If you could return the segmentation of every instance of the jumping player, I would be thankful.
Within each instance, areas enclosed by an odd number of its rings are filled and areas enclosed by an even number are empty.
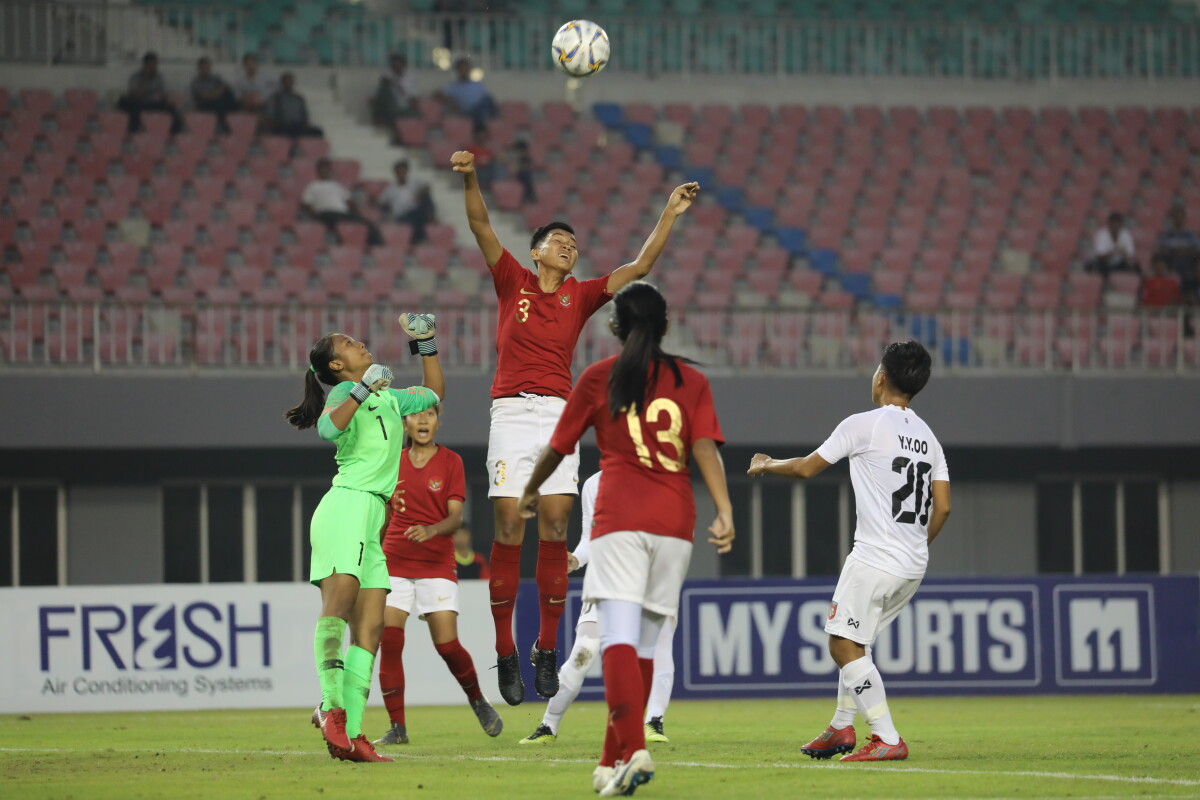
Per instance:
[[[852,750],[857,745],[853,721],[859,712],[871,726],[870,741],[856,753],[842,757],[842,761],[904,760],[909,749],[894,726],[880,673],[872,662],[870,648],[882,630],[903,610],[919,587],[928,563],[928,546],[938,534],[950,513],[950,488],[947,464],[940,444],[926,423],[909,407],[912,400],[928,382],[932,359],[922,344],[910,341],[888,345],[872,378],[872,400],[878,409],[847,417],[818,449],[806,457],[779,460],[757,453],[751,461],[748,475],[771,474],[808,479],[848,456],[858,519],[853,548],[848,556],[835,589],[825,630],[829,635],[829,651],[840,671],[837,711],[827,730],[800,750],[811,757],[821,759]]]
[[[392,761],[377,754],[360,729],[382,628],[386,594],[390,590],[386,565],[379,537],[387,518],[387,504],[396,485],[404,416],[435,407],[445,387],[436,353],[422,359],[425,386],[401,390],[389,389],[393,375],[388,367],[375,364],[366,344],[342,333],[329,333],[311,347],[302,403],[286,412],[287,421],[301,431],[315,426],[322,439],[336,443],[337,475],[313,515],[310,528],[311,556],[310,581],[321,589],[322,611],[316,627],[314,650],[323,699],[312,716],[334,758],[365,762]],[[343,658],[343,638],[348,623],[352,641]],[[327,398],[321,384],[332,387]]]
[[[532,517],[540,500],[538,490],[576,446],[586,429],[595,426],[603,474],[596,505],[591,540],[592,556],[583,591],[584,604],[598,604],[601,652],[609,720],[602,757],[593,775],[593,786],[603,797],[629,794],[653,777],[655,767],[645,747],[642,717],[652,679],[653,655],[666,619],[677,615],[680,591],[690,559],[696,514],[688,463],[693,455],[718,512],[708,539],[722,553],[730,551],[734,534],[732,512],[718,447],[723,440],[706,377],[679,358],[663,352],[660,344],[668,326],[666,301],[654,286],[639,280],[616,293],[611,327],[622,342],[622,352],[587,368],[571,395],[549,445],[536,464],[519,504],[523,514]]]
[[[529,252],[535,270],[528,270],[500,243],[489,221],[470,152],[460,151],[452,155],[452,168],[463,176],[466,211],[471,230],[490,270],[498,298],[497,367],[491,393],[493,399],[488,450],[489,496],[494,500],[495,538],[490,560],[490,602],[495,624],[498,679],[501,695],[511,705],[522,703],[524,691],[512,628],[512,618],[520,580],[519,559],[526,526],[517,506],[518,496],[560,416],[571,387],[571,363],[576,340],[589,317],[625,285],[648,274],[663,249],[676,219],[690,207],[700,187],[693,182],[674,189],[656,225],[635,260],[601,277],[579,282],[571,276],[579,256],[573,229],[566,222],[552,221],[534,231]],[[567,527],[578,480],[578,453],[572,452],[546,483],[538,514],[539,545],[537,573],[540,613],[539,633],[530,655],[536,669],[535,690],[549,699],[557,693],[557,630],[567,590]]]
[[[559,671],[560,692],[548,701],[542,721],[532,734],[518,742],[523,745],[541,745],[556,742],[560,721],[581,690],[584,679],[599,651],[598,608],[592,603],[578,616],[574,646]],[[672,648],[677,619],[670,616],[664,624],[654,651],[654,675],[645,713],[645,738],[647,742],[670,742],[664,731],[663,719],[673,690],[674,666]],[[579,544],[568,558],[569,571],[574,571],[587,565],[590,555],[590,540],[596,499],[602,473],[597,472],[584,482],[581,492],[582,528]]]
[[[404,426],[410,445],[401,452],[399,476],[391,501],[391,513],[383,544],[392,589],[385,608],[379,680],[391,724],[387,732],[373,743],[380,745],[408,744],[405,716],[405,684],[403,658],[406,620],[414,613],[427,623],[434,647],[464,691],[479,722],[488,736],[498,736],[504,723],[481,691],[471,656],[457,639],[458,589],[453,534],[460,528],[466,487],[462,459],[457,453],[434,442],[440,423],[440,405],[404,417]],[[430,339],[417,342],[426,356],[437,350]]]

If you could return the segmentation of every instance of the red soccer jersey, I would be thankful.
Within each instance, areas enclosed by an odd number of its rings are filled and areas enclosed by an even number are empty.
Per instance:
[[[566,398],[571,392],[571,363],[576,342],[583,327],[593,313],[612,298],[607,289],[608,275],[581,282],[570,276],[556,292],[544,293],[539,287],[536,274],[522,266],[506,249],[491,271],[499,303],[496,343],[498,360],[491,394],[493,398],[514,396],[522,392]]]
[[[404,533],[413,525],[434,525],[447,517],[449,500],[465,500],[465,479],[462,459],[457,453],[440,445],[438,450],[424,467],[418,469],[411,461],[409,448],[402,452],[397,486],[393,494],[390,517],[383,545],[390,576],[409,578],[445,578],[456,581],[456,564],[453,543],[449,535],[436,536],[426,542],[416,543],[405,537]]]
[[[723,437],[714,408],[709,383],[702,373],[684,364],[679,365],[684,380],[678,387],[669,366],[660,363],[657,384],[648,392],[649,402],[639,415],[620,414],[614,419],[608,409],[608,381],[616,356],[602,360],[585,370],[566,405],[549,446],[561,454],[570,454],[588,427],[594,426],[601,455],[600,467],[603,474],[593,518],[592,538],[616,531],[634,530],[692,540],[696,516],[689,470],[690,451],[696,439],[709,438],[722,445]]]

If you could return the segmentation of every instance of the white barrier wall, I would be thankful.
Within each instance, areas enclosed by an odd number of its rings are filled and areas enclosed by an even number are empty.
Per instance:
[[[0,652],[0,713],[25,713],[315,706],[320,694],[314,664],[313,631],[320,609],[319,591],[305,584],[200,584],[102,587],[0,589],[0,640],[6,645]],[[408,621],[405,652],[406,700],[410,706],[464,703],[464,694],[433,648],[425,623],[413,617]],[[460,584],[460,607],[469,611],[459,617],[460,640],[470,652],[483,679],[494,660],[494,634],[488,608],[486,581],[465,581]],[[376,684],[371,701],[380,702]]]

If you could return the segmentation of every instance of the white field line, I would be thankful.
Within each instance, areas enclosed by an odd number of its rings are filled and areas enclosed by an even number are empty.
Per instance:
[[[1107,781],[1117,783],[1166,785],[1200,787],[1200,780],[1158,778],[1146,776],[1126,776],[1061,772],[952,769],[939,769],[880,764],[876,765],[858,763],[848,769],[855,771],[878,771],[946,775],[972,775],[1006,777],[1021,777]],[[312,756],[316,751],[182,748],[97,748],[96,750],[115,752],[134,752],[139,754],[162,753],[241,755]],[[408,754],[388,751],[387,754],[400,760],[441,760],[487,762],[576,764],[595,764],[592,759],[559,759],[551,758],[529,759],[506,756],[453,756],[429,754]],[[837,769],[836,764],[788,763],[741,765],[710,762],[668,761],[659,760],[658,766],[710,769],[753,770],[764,769]],[[66,748],[0,748],[0,752],[23,753],[79,753],[84,751]]]

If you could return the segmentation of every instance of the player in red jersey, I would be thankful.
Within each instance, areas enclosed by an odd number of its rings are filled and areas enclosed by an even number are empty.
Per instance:
[[[533,233],[529,251],[535,270],[527,270],[499,241],[490,224],[487,208],[480,192],[472,154],[463,150],[452,155],[452,168],[463,175],[466,210],[470,226],[491,273],[499,301],[497,336],[497,367],[491,394],[493,399],[487,461],[495,519],[495,538],[490,560],[490,600],[495,625],[500,693],[510,705],[522,703],[524,692],[511,624],[520,578],[520,554],[526,525],[516,501],[562,412],[571,389],[571,363],[576,342],[585,322],[621,288],[648,274],[665,246],[675,220],[691,206],[700,187],[693,182],[674,189],[658,222],[635,260],[593,280],[579,281],[571,276],[579,255],[573,229],[565,222],[550,222]],[[557,694],[557,632],[568,586],[566,532],[574,497],[578,492],[578,453],[572,451],[545,484],[538,514],[539,553],[536,579],[540,606],[539,634],[530,656],[536,667],[535,689],[542,697]]]
[[[411,445],[401,452],[398,481],[391,500],[391,512],[383,543],[392,590],[385,610],[379,681],[391,726],[375,745],[408,744],[404,710],[405,677],[402,657],[405,641],[405,622],[414,612],[428,624],[434,647],[465,692],[470,705],[487,735],[498,736],[504,723],[481,690],[472,659],[458,639],[457,623],[458,609],[457,562],[452,538],[461,525],[465,486],[463,463],[459,454],[434,442],[440,423],[440,406],[404,417],[405,431]]]
[[[731,506],[718,447],[723,441],[707,379],[680,358],[663,352],[660,344],[668,326],[666,301],[653,285],[639,281],[616,293],[611,327],[623,344],[621,355],[602,360],[585,370],[571,396],[548,446],[537,463],[519,504],[523,514],[531,517],[540,502],[539,489],[589,428],[595,426],[603,474],[593,519],[591,561],[584,584],[583,603],[598,603],[605,692],[610,711],[603,756],[593,775],[593,786],[603,797],[629,794],[652,777],[655,769],[645,746],[642,716],[653,679],[653,654],[664,620],[677,614],[680,591],[690,559],[696,515],[688,459],[694,457],[717,510],[709,541],[722,553],[729,552],[734,534]]]

